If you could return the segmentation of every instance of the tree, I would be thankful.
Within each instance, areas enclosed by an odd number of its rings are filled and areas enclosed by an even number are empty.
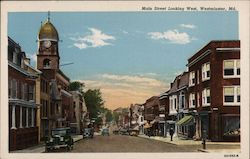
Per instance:
[[[119,114],[117,112],[113,112],[113,119],[116,123],[117,124],[119,120]]]
[[[111,122],[113,120],[113,116],[111,110],[107,110],[106,115],[106,120],[107,122]]]
[[[102,100],[102,95],[99,89],[93,89],[95,90],[90,89],[88,90],[84,93],[85,102],[88,110],[88,111],[90,115],[90,118],[93,119],[93,118],[95,119],[99,118],[98,116],[102,109],[103,109],[104,103],[103,98]]]
[[[70,91],[79,91],[82,95],[83,93],[83,91],[84,83],[82,83],[78,81],[74,81],[70,83],[69,88]]]

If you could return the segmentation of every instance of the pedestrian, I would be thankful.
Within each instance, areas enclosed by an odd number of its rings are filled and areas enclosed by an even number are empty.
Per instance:
[[[170,131],[171,141],[173,141],[173,138],[174,130],[171,126]]]

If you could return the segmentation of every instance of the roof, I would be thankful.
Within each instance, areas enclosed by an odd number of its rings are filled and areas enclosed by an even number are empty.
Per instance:
[[[41,27],[39,31],[38,36],[39,40],[47,39],[57,41],[59,40],[58,32],[57,31],[53,24],[51,23],[49,19],[41,26]]]
[[[184,87],[188,86],[189,82],[189,77],[188,72],[183,72],[183,73],[180,78],[178,89],[180,89]]]
[[[189,78],[188,72],[183,72],[183,73],[177,76],[176,77],[172,85],[172,86],[169,91],[168,94],[174,93],[180,90],[181,89],[186,88],[188,86]]]

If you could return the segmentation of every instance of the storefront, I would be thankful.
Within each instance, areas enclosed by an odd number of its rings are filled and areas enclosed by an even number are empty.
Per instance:
[[[223,114],[225,115],[221,115],[222,119],[222,137],[223,141],[240,141],[240,117],[239,115],[229,114]]]

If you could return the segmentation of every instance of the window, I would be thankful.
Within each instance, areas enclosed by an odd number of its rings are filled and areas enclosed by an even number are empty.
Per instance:
[[[195,94],[193,93],[191,93],[189,97],[189,106],[190,108],[194,108],[195,106]]]
[[[203,90],[202,93],[202,106],[209,106],[210,104],[210,89],[207,88]]]
[[[17,80],[15,79],[13,79],[12,82],[12,93],[11,94],[12,98],[17,98],[17,88],[18,88],[17,84]]]
[[[51,66],[51,60],[47,59],[46,58],[43,62],[43,67],[46,68],[50,68]]]
[[[24,93],[24,98],[22,99],[27,100],[28,100],[28,86],[26,82],[24,85],[24,90],[23,95]]]
[[[224,60],[224,65],[223,63],[224,67],[224,77],[230,78],[231,77],[239,77],[240,75],[240,60]]]
[[[240,103],[240,86],[226,86],[228,87],[224,87],[224,105],[239,105]]]
[[[29,85],[28,88],[29,88],[28,91],[28,99],[30,100],[34,100],[34,93],[35,95],[34,90],[34,86],[33,85]]]
[[[195,85],[195,72],[193,71],[194,72],[190,72],[189,77],[189,86],[191,86]]]
[[[202,81],[210,79],[210,63],[206,63],[202,65]]]
[[[172,111],[176,110],[177,106],[177,96],[176,95],[172,95],[172,97],[171,95],[169,99],[170,101],[170,111]]]
[[[238,116],[223,116],[223,125],[224,131],[223,136],[236,136],[240,135],[240,117]]]
[[[181,92],[180,96],[179,97],[179,108],[182,109],[185,107],[185,97],[184,92]]]
[[[12,96],[12,79],[9,79],[8,82],[8,93],[10,99]]]

